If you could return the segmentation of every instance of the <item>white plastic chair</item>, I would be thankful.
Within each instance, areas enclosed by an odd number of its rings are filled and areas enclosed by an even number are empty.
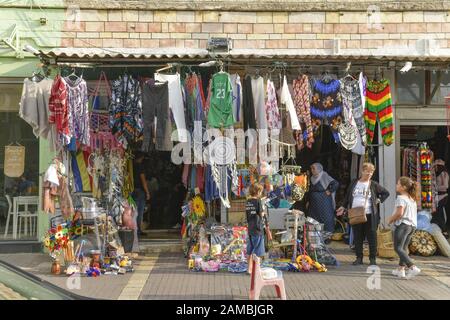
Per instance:
[[[10,216],[13,215],[14,215],[14,211],[13,211],[11,198],[9,195],[5,195],[6,198],[8,203],[8,209],[7,218],[5,226],[4,238],[6,238],[8,233],[9,228]]]
[[[25,236],[37,234],[37,229],[36,231],[38,215],[37,207],[35,213],[31,213],[28,208],[30,205],[38,207],[38,204],[35,197],[18,197],[16,205],[18,223],[19,225],[16,231],[16,235],[20,238],[22,233],[22,221],[24,221],[24,232]],[[24,205],[24,210],[20,212],[19,207]],[[16,223],[16,229],[17,227],[17,221]],[[18,234],[17,233],[18,230]]]

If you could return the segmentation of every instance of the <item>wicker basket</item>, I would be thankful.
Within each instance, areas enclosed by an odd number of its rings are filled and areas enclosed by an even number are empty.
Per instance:
[[[386,246],[387,244],[391,244],[393,243],[392,230],[390,229],[383,229],[379,228],[377,231],[377,246],[380,247]]]
[[[340,220],[336,220],[339,224],[341,228],[341,232],[334,232],[332,236],[331,237],[332,240],[337,241],[342,241],[345,233],[345,226]]]
[[[379,257],[393,259],[398,257],[397,253],[395,252],[393,243],[392,242],[390,243],[386,243],[381,246],[378,247],[378,255]]]

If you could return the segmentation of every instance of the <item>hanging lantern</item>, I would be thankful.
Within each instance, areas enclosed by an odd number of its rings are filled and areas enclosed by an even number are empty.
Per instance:
[[[446,103],[447,117],[447,138],[450,142],[450,95],[446,97],[445,98]]]

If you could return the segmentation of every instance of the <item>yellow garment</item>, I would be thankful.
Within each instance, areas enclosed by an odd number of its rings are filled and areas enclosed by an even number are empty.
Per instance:
[[[90,192],[91,188],[89,176],[86,165],[83,152],[81,151],[77,153],[76,158],[81,179],[82,180],[83,192]]]

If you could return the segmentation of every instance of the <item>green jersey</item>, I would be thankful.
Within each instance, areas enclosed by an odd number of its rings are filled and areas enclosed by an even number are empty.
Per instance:
[[[210,108],[208,112],[208,122],[211,127],[216,127],[216,128],[233,126],[234,120],[232,109],[232,87],[230,79],[228,73],[223,72],[219,72],[214,75],[212,79],[211,87],[211,91]]]

